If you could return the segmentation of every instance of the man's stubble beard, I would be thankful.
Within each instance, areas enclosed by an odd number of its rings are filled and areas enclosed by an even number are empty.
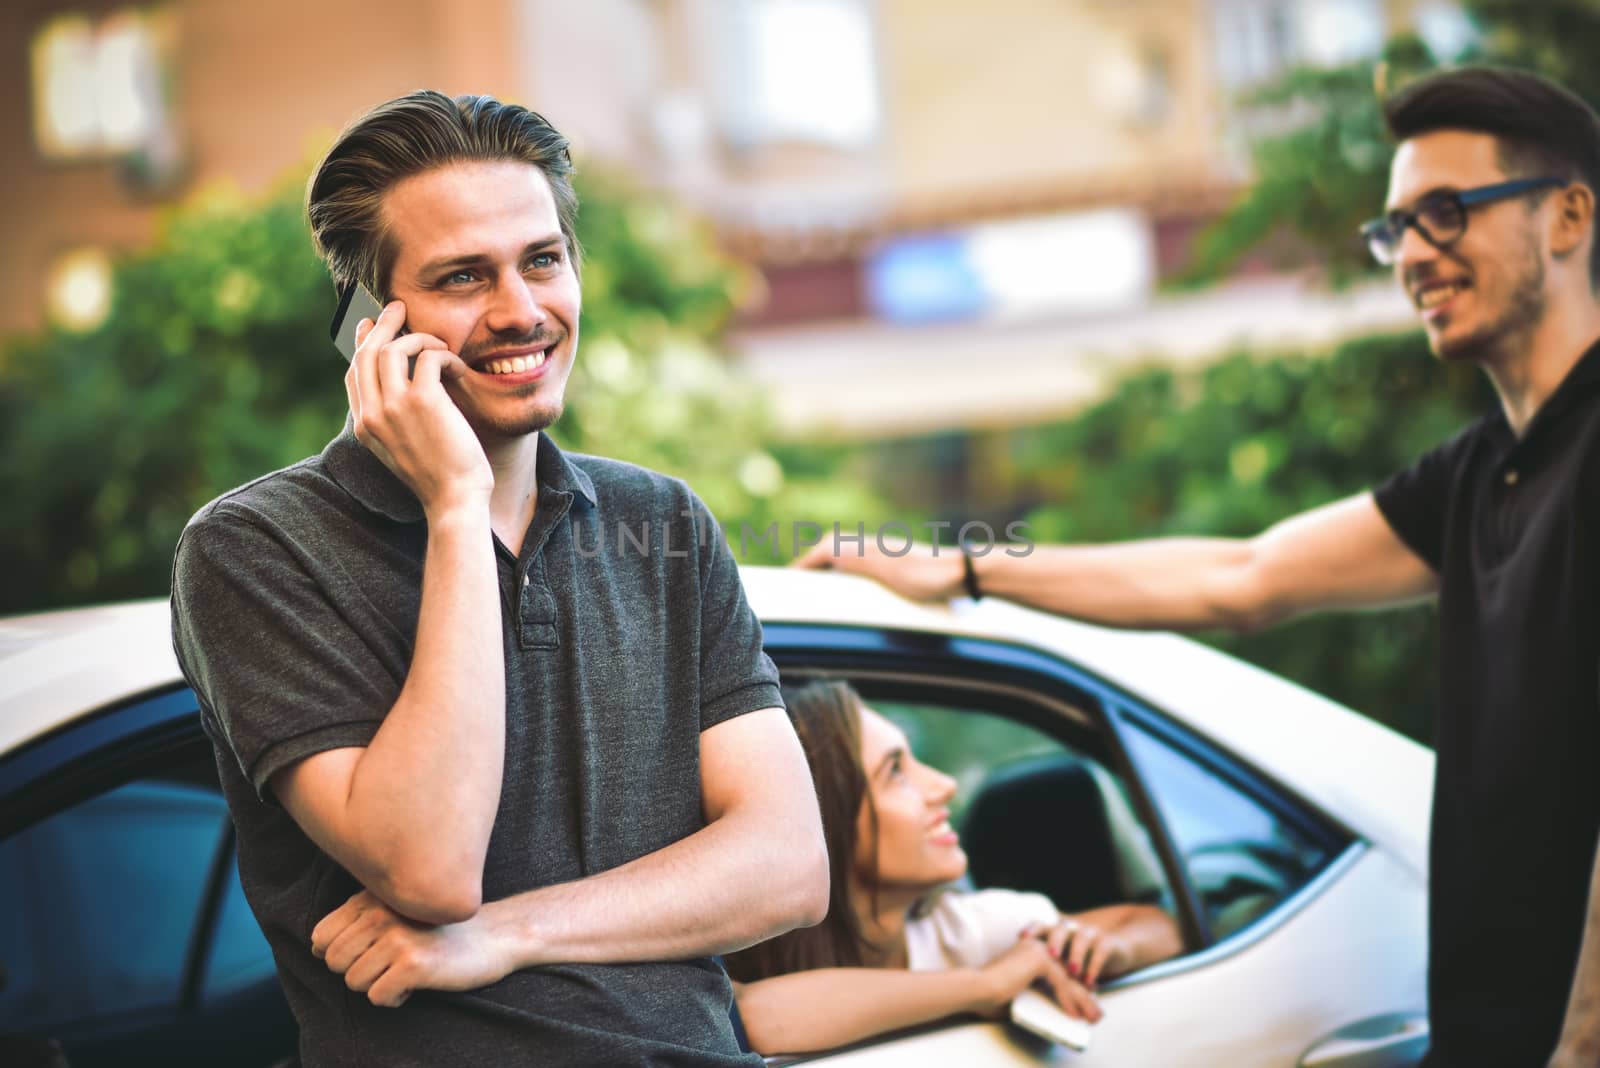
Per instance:
[[[505,419],[493,419],[480,412],[469,418],[469,422],[481,441],[498,440],[508,441],[522,438],[542,431],[558,422],[564,412],[565,400],[564,395],[556,400],[553,407],[542,406],[522,413],[517,418]]]
[[[1544,263],[1536,244],[1531,239],[1522,246],[1522,268],[1506,300],[1506,307],[1498,318],[1465,337],[1436,347],[1437,356],[1446,362],[1467,361],[1487,366],[1500,364],[1509,359],[1516,360],[1527,347],[1534,332],[1542,321],[1547,308]]]
[[[511,441],[542,431],[555,424],[564,413],[566,380],[562,379],[559,388],[560,392],[552,405],[538,407],[510,419],[496,419],[481,411],[470,413],[462,409],[477,436],[486,444],[491,440]],[[463,346],[460,357],[469,364],[489,353],[500,349],[550,345],[571,345],[572,359],[576,359],[577,330],[556,332],[540,328],[526,334],[498,336],[492,340]],[[551,389],[546,382],[536,382],[523,387],[517,393],[518,399]]]

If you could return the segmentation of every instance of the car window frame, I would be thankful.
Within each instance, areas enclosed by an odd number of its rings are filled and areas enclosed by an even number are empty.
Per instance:
[[[26,743],[0,759],[0,839],[9,836],[78,801],[137,777],[139,769],[203,738],[198,701],[190,687],[179,684],[139,692],[78,717]]]
[[[1069,741],[1062,717],[1098,734],[1104,745],[1107,766],[1123,780],[1136,814],[1145,826],[1169,886],[1186,951],[1178,958],[1142,971],[1129,982],[1170,974],[1203,954],[1208,961],[1255,941],[1318,895],[1328,872],[1349,865],[1351,852],[1367,847],[1360,835],[1287,784],[1215,740],[1203,738],[1169,714],[1055,652],[999,639],[854,625],[774,622],[764,624],[767,650],[779,667],[792,672],[882,679],[897,675],[912,692],[918,683],[938,690],[921,696],[951,704],[951,693],[1008,690],[1023,699],[1015,709],[979,708],[1042,729],[1057,740]],[[1219,940],[1213,937],[1180,847],[1131,753],[1125,732],[1140,728],[1224,781],[1228,786],[1315,839],[1327,849],[1328,861],[1301,886],[1247,925]]]
[[[157,775],[177,758],[192,759],[211,746],[201,724],[199,701],[190,687],[178,684],[130,695],[61,726],[0,759],[0,839],[8,838],[65,810],[141,778]],[[215,941],[230,868],[236,854],[236,833],[230,816],[226,818],[203,879],[203,887],[185,951],[175,1002],[164,1009],[135,1014],[131,1019],[148,1021],[159,1015],[177,1018],[202,1010],[208,961]],[[74,1023],[71,1032],[98,1035],[119,1030],[120,1018]]]

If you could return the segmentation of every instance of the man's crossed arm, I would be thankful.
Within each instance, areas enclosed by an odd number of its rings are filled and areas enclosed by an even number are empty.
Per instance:
[[[316,925],[312,950],[376,1005],[398,1006],[416,989],[467,990],[487,985],[518,969],[556,962],[598,963],[680,959],[733,951],[796,927],[819,923],[828,908],[828,868],[814,788],[801,748],[782,709],[770,708],[726,720],[700,733],[701,788],[706,827],[672,845],[600,874],[487,903],[466,921],[432,926],[405,918],[368,890],[359,893]]]

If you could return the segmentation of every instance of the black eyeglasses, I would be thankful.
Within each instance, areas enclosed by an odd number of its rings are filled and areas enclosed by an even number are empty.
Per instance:
[[[1454,192],[1436,192],[1423,197],[1412,210],[1394,210],[1361,226],[1360,233],[1377,262],[1386,266],[1394,264],[1407,227],[1413,228],[1430,244],[1441,249],[1458,240],[1466,232],[1468,208],[1518,196],[1549,187],[1564,187],[1569,183],[1564,179],[1548,176],[1513,180]]]

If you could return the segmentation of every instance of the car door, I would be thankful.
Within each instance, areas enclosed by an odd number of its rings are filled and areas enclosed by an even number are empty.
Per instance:
[[[1297,796],[1290,787],[1233,757],[1163,710],[1153,709],[1051,653],[997,641],[856,627],[768,623],[767,646],[789,683],[823,675],[849,679],[873,706],[900,724],[922,759],[955,775],[963,787],[955,805],[977,886],[998,872],[1016,889],[1049,890],[1064,910],[1082,906],[1064,897],[1100,893],[1112,877],[1125,900],[1143,894],[1171,910],[1185,934],[1185,954],[1103,986],[1105,1016],[1086,1051],[1074,1053],[998,1024],[960,1020],[891,1035],[843,1050],[779,1061],[846,1065],[987,1064],[1274,1066],[1293,1064],[1314,1040],[1345,1024],[1421,1004],[1425,891],[1413,873]],[[1099,809],[1069,799],[999,802],[999,819],[972,822],[989,782],[1064,765],[1087,766],[1104,789]],[[1060,871],[1111,864],[1096,837],[1117,842],[1111,856],[1142,851],[1143,859],[1077,887],[1060,883]],[[1008,824],[1026,829],[1038,855],[978,863]],[[1123,810],[1120,830],[1104,833],[1106,801]]]
[[[280,1063],[294,1053],[296,1031],[282,997],[267,944],[244,901],[235,861],[233,833],[192,693],[184,689],[134,699],[40,740],[0,761],[0,1033],[19,1064],[28,1056],[48,1065],[53,1047],[75,1068],[131,1064],[255,1066]]]

